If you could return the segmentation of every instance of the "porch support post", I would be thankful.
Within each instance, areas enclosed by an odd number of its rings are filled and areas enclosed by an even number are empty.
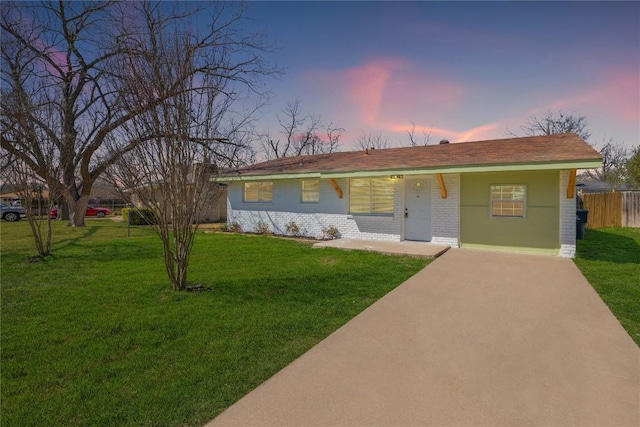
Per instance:
[[[340,187],[337,182],[334,178],[331,178],[330,181],[331,184],[339,198],[342,199],[343,197],[343,193]]]
[[[570,169],[568,187],[567,185],[566,195],[566,199],[570,199],[574,197],[575,187],[576,175],[577,169]]]
[[[436,174],[439,186],[440,194],[442,199],[446,199],[447,197],[447,191],[442,174],[438,173],[439,174]]]

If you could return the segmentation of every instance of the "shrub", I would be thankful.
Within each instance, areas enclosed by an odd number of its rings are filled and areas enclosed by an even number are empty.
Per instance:
[[[266,234],[271,234],[268,224],[262,220],[260,220],[255,226],[253,232],[254,230],[254,233],[263,235]]]
[[[286,229],[288,233],[295,236],[299,235],[300,231],[299,227],[298,226],[294,221],[290,221],[287,225],[286,223]]]
[[[240,225],[237,221],[234,221],[229,224],[228,231],[234,233],[242,233],[242,229]]]
[[[129,224],[134,225],[147,225],[156,224],[157,222],[154,212],[148,208],[123,208],[122,211],[123,221],[128,221]]]
[[[331,239],[329,240],[337,239],[341,237],[341,235],[339,231],[335,226],[331,225],[322,229],[323,234],[325,239]]]

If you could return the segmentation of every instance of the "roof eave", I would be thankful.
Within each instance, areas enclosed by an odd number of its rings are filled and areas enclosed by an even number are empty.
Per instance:
[[[318,179],[370,177],[393,175],[412,175],[464,173],[485,172],[525,171],[546,170],[585,169],[592,169],[602,167],[601,159],[588,159],[586,160],[578,160],[554,162],[507,164],[461,165],[418,168],[395,168],[379,170],[356,170],[352,171],[285,173],[253,174],[219,177],[218,180],[223,182],[269,180],[298,179]]]

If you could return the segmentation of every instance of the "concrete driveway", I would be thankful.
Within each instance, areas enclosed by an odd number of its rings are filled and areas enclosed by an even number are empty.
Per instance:
[[[246,396],[207,425],[212,426],[602,426],[640,426],[640,351],[571,261],[552,257],[496,253],[458,249],[449,251]]]

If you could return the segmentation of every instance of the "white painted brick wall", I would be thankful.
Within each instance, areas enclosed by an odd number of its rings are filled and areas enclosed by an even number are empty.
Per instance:
[[[574,258],[576,251],[576,209],[575,190],[573,198],[567,198],[566,193],[569,180],[570,170],[562,170],[560,174],[560,241],[561,245],[559,255],[562,257]]]
[[[402,181],[398,180],[395,185],[394,216],[349,215],[349,179],[336,179],[343,192],[343,199],[339,198],[328,180],[320,179],[320,201],[316,203],[301,203],[300,198],[300,180],[273,180],[273,203],[247,203],[243,201],[243,183],[239,182],[231,183],[228,188],[228,205],[227,220],[229,224],[237,222],[244,232],[252,232],[259,221],[266,223],[272,233],[287,235],[286,225],[294,221],[299,229],[299,234],[315,238],[323,238],[323,229],[336,226],[342,238],[400,241],[401,217],[403,210],[401,189]]]
[[[460,200],[460,174],[443,174],[443,177],[447,191],[447,199],[441,199],[440,190],[437,178],[434,176],[432,180],[432,189],[431,193],[432,201],[431,205],[432,213],[432,243],[445,244],[454,247],[459,247]]]

